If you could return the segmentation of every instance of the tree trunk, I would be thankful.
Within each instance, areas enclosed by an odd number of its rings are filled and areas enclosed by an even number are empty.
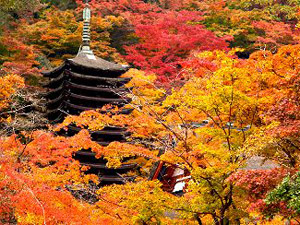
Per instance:
[[[202,225],[202,222],[200,217],[196,214],[194,216],[199,225]]]

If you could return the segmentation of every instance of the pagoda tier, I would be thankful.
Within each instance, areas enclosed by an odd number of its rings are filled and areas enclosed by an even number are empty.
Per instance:
[[[136,168],[136,164],[125,162],[130,159],[124,159],[123,163],[120,167],[116,168],[110,168],[106,166],[107,161],[102,158],[98,159],[94,156],[97,154],[88,150],[80,150],[74,154],[74,158],[80,161],[81,164],[89,167],[88,173],[98,174],[102,185],[113,183],[123,183],[119,181],[133,180],[133,177],[128,177],[121,175],[135,168]],[[104,146],[108,146],[111,142],[115,141],[124,142],[126,141],[126,136],[131,134],[125,130],[127,129],[116,127],[107,127],[103,129],[98,131],[89,131],[93,140],[97,140],[97,143]],[[69,125],[67,130],[62,130],[57,134],[64,136],[72,136],[78,133],[82,129],[75,126]],[[104,175],[105,179],[102,179]]]
[[[123,86],[130,81],[130,78],[125,78],[119,77],[128,70],[128,67],[109,62],[99,58],[90,53],[80,51],[74,59],[68,59],[60,66],[50,71],[42,72],[43,76],[49,78],[49,82],[45,86],[47,92],[43,94],[47,100],[46,109],[47,107],[46,116],[52,123],[62,122],[67,115],[77,115],[86,110],[91,110],[98,109],[107,104],[119,106],[123,106],[130,102],[130,98],[121,97],[130,90]],[[108,168],[106,165],[107,161],[102,158],[99,159],[95,158],[95,153],[88,150],[79,150],[74,156],[75,159],[79,160],[81,164],[89,167],[88,173],[98,174],[102,185],[114,183],[123,183],[134,178],[130,177],[125,177],[122,175],[135,168],[135,164],[126,163],[126,159],[119,168]],[[93,140],[101,145],[105,146],[114,141],[125,142],[128,135],[130,135],[124,128],[116,127],[108,127],[97,131],[89,131]],[[70,125],[66,131],[62,130],[58,133],[59,135],[72,136],[79,132],[82,128]],[[113,113],[128,114],[133,110],[128,109],[124,109]],[[110,110],[99,112],[106,113]]]

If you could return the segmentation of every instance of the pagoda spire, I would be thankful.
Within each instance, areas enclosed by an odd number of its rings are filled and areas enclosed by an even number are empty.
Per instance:
[[[79,51],[79,53],[81,52],[89,55],[93,55],[93,53],[91,49],[90,48],[90,28],[91,12],[89,4],[89,0],[85,0],[85,7],[83,11],[83,24],[82,41],[82,45]]]

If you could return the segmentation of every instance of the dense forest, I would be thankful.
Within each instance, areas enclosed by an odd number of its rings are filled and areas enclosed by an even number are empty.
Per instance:
[[[124,97],[130,99],[130,104],[120,106],[106,105],[96,110],[87,110],[78,115],[69,115],[59,124],[52,123],[44,116],[47,101],[44,97],[46,79],[41,73],[60,66],[65,60],[76,57],[82,42],[84,0],[0,0],[0,220],[0,224],[244,224],[300,224],[300,150],[300,90],[300,1],[293,0],[92,0],[88,3],[92,12],[91,23],[91,48],[96,56],[111,62],[131,66],[122,78],[131,80],[124,86],[129,90]],[[100,175],[87,172],[90,168],[76,160],[75,153],[88,148],[100,160],[105,159],[107,169],[120,168],[124,163],[137,165],[125,175],[122,184],[103,185]],[[153,170],[161,165],[166,170],[184,171],[185,176],[181,193],[167,189],[161,179],[153,179]],[[124,142],[114,141],[104,146],[92,140],[91,133],[106,127],[119,127],[130,134]],[[71,125],[81,129],[72,136],[60,135],[62,130],[67,132]],[[127,109],[132,113],[122,114],[117,112]],[[127,174],[135,179],[126,179]]]

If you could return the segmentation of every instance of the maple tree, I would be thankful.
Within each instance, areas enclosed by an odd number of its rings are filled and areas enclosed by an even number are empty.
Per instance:
[[[24,82],[22,78],[16,75],[10,74],[9,74],[2,77],[0,77],[0,99],[1,97],[0,111],[1,111],[7,107],[10,101],[12,101],[11,96],[15,93],[18,88],[24,87]]]
[[[204,224],[238,224],[242,223],[281,224],[284,219],[289,219],[291,223],[299,221],[299,198],[298,194],[299,176],[299,69],[300,62],[299,27],[299,2],[293,0],[281,1],[249,0],[235,1],[219,0],[197,1],[192,0],[178,1],[161,0],[153,1],[129,0],[92,0],[90,4],[93,10],[91,47],[96,55],[122,63],[126,61],[143,70],[132,69],[124,75],[133,78],[127,85],[131,91],[127,97],[133,100],[125,107],[134,110],[128,115],[115,113],[121,109],[110,106],[94,111],[86,111],[78,116],[70,116],[51,131],[19,131],[11,136],[0,136],[0,223],[41,224]],[[24,88],[24,81],[20,76],[36,76],[42,66],[59,64],[66,58],[76,54],[81,41],[82,25],[77,14],[83,7],[82,1],[76,1],[78,8],[74,10],[72,1],[62,1],[40,1],[46,4],[37,15],[31,7],[34,1],[28,1],[28,5],[19,5],[20,1],[0,1],[0,13],[15,17],[11,22],[1,26],[0,49],[1,74],[0,81],[0,122],[11,122],[7,112],[19,88]],[[85,169],[71,156],[80,149],[91,149],[98,158],[103,157],[108,160],[107,167],[119,167],[124,157],[140,165],[142,169],[134,174],[137,178],[134,182],[97,188],[98,177],[86,174]],[[165,192],[161,182],[148,180],[152,165],[159,161],[167,166],[185,169],[191,175],[186,181],[184,193],[181,197]],[[131,134],[126,143],[112,142],[106,147],[91,141],[88,131],[100,130],[107,126],[117,126],[128,130]],[[276,168],[271,170],[247,169],[248,158],[259,156],[273,161]],[[52,134],[61,129],[67,129],[70,123],[84,129],[72,137],[67,138]],[[236,46],[245,49],[229,49]],[[248,59],[239,59],[238,55]],[[59,6],[59,10],[51,5]],[[103,114],[108,109],[109,113]]]
[[[299,117],[297,108],[298,104],[296,99],[298,99],[298,62],[299,58],[298,53],[299,45],[293,46],[289,45],[280,48],[277,53],[273,55],[269,52],[265,52],[255,53],[250,59],[251,64],[256,70],[260,74],[265,77],[266,81],[261,93],[269,98],[269,105],[264,112],[268,126],[254,137],[252,141],[249,141],[250,148],[255,140],[261,140],[255,144],[258,148],[260,153],[274,159],[281,164],[294,168],[298,168],[298,148],[297,137],[299,133]]]
[[[258,217],[261,221],[271,219],[270,215],[276,216],[280,215],[284,218],[288,218],[291,212],[283,202],[266,202],[265,199],[270,191],[273,191],[288,173],[293,172],[292,170],[281,168],[273,168],[275,169],[263,170],[242,170],[232,175],[229,179],[233,181],[236,187],[240,188],[241,192],[239,198],[244,199],[244,201],[248,201],[247,206],[247,210],[251,215],[251,211],[255,216],[251,218],[254,222]],[[275,214],[279,211],[280,213]]]
[[[291,44],[296,42],[298,34],[298,29],[294,26],[298,23],[299,15],[298,13],[299,5],[298,1],[260,1],[262,0],[252,1],[247,0],[239,1],[230,1],[211,0],[207,1],[187,1],[184,6],[185,7],[190,10],[199,10],[204,12],[204,17],[203,24],[209,29],[219,36],[228,35],[232,35],[234,38],[231,43],[231,47],[242,47],[247,49],[247,56],[258,48],[262,48],[275,49],[273,48],[285,44]]]
[[[97,180],[91,175],[84,175],[78,161],[72,159],[72,153],[86,146],[90,141],[87,132],[83,131],[72,138],[68,138],[56,137],[49,133],[39,131],[15,135],[7,138],[2,137],[0,143],[1,160],[0,175],[0,183],[1,189],[0,206],[1,222],[11,222],[15,220],[21,224],[30,224],[34,223],[43,224],[49,224],[83,222],[90,225],[89,216],[91,212],[87,206],[87,203],[80,202],[74,198],[67,188],[71,186],[78,189],[83,188],[85,183],[88,184],[89,180]],[[101,222],[101,218],[95,219],[95,224]]]
[[[201,13],[195,12],[181,11],[179,12],[155,13],[150,13],[135,24],[135,34],[140,41],[136,44],[125,47],[126,53],[125,59],[129,62],[133,63],[135,66],[144,70],[153,72],[159,75],[158,80],[163,83],[168,83],[181,78],[180,73],[180,62],[189,56],[192,50],[203,51],[207,50],[224,49],[228,48],[225,39],[217,38],[212,32],[208,31],[199,23],[202,19]]]
[[[4,54],[0,56],[1,61],[3,61],[2,68],[3,66],[3,70],[7,73],[12,73],[20,75],[29,76],[38,74],[40,70],[37,67],[38,63],[39,64],[36,60],[37,55],[36,52],[32,46],[28,46],[23,43],[23,42],[18,40],[14,38],[6,37],[1,40],[4,48],[5,50]]]
[[[24,87],[24,81],[21,77],[14,74],[8,74],[0,78],[0,100],[1,98],[0,105],[0,124],[4,122],[9,122],[11,119],[11,117],[6,115],[5,111],[13,100],[13,96],[20,88]]]
[[[297,219],[297,214],[292,213],[295,208],[288,206],[288,201],[275,200],[277,194],[279,194],[280,187],[284,188],[284,184],[276,188],[275,187],[287,173],[293,174],[298,170],[299,160],[298,143],[297,138],[299,134],[298,109],[298,76],[298,64],[299,60],[298,51],[299,45],[280,47],[276,55],[269,52],[258,52],[253,54],[248,61],[254,69],[253,74],[258,73],[266,79],[261,89],[260,94],[267,97],[269,102],[266,108],[261,112],[265,117],[266,126],[259,132],[250,137],[247,141],[246,147],[251,154],[258,154],[271,159],[288,169],[285,171],[252,171],[248,173],[244,173],[244,179],[241,172],[238,176],[238,184],[246,188],[252,202],[252,210],[260,211],[266,217],[277,215]],[[283,182],[287,185],[289,178],[285,178]],[[258,176],[250,177],[257,173],[262,173]],[[255,181],[253,188],[251,180]],[[269,182],[268,179],[273,179],[273,181]],[[267,195],[271,190],[272,192]]]
[[[154,12],[160,9],[157,5],[153,4],[150,4],[144,1],[140,0],[93,0],[89,2],[89,3],[94,10],[95,11],[102,14],[103,15],[119,15],[124,16],[124,14],[129,14],[134,13],[141,14],[149,12]],[[76,2],[79,6],[83,6],[84,5],[82,1],[78,0],[76,0]]]

